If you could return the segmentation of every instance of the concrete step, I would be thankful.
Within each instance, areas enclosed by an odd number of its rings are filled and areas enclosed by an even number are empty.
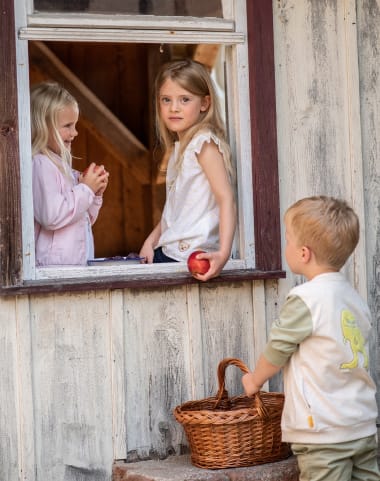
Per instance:
[[[197,468],[191,464],[189,455],[183,455],[179,456],[173,456],[161,461],[145,461],[133,463],[127,463],[120,461],[115,462],[113,468],[113,481],[298,481],[298,472],[296,460],[294,456],[282,461],[249,467],[212,470]]]

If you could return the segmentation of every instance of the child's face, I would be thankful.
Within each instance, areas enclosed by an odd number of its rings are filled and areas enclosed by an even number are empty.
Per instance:
[[[163,121],[169,130],[178,134],[179,140],[185,132],[199,121],[201,113],[206,111],[209,108],[210,100],[209,96],[202,97],[191,93],[180,86],[177,82],[167,79],[160,88],[159,95],[160,114]]]
[[[69,105],[60,110],[59,111],[57,117],[57,129],[60,136],[66,148],[71,151],[71,143],[78,134],[76,128],[76,124],[78,120],[79,114],[78,109],[76,105]],[[53,136],[49,135],[48,144],[49,149],[59,155],[61,153],[60,148],[57,144]]]
[[[293,273],[298,274],[303,274],[303,269],[302,268],[304,264],[302,263],[303,251],[303,246],[300,246],[291,226],[288,218],[285,218],[285,229],[286,227],[285,236],[286,241],[285,254],[286,260],[289,267]]]

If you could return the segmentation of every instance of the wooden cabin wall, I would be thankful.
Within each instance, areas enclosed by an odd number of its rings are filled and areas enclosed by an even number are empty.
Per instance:
[[[266,330],[276,315],[288,289],[301,280],[287,272],[287,280],[246,282],[218,285],[201,285],[145,290],[118,290],[0,298],[0,427],[0,458],[0,479],[32,481],[109,481],[113,459],[141,459],[179,453],[184,443],[182,430],[172,417],[172,409],[181,402],[214,394],[216,390],[216,366],[223,357],[236,356],[253,365],[265,342]],[[378,40],[380,36],[379,0],[366,0],[357,7],[353,1],[273,0],[274,15],[280,198],[282,212],[299,197],[321,193],[344,197],[353,204],[361,219],[361,243],[346,269],[347,275],[361,292],[368,295],[376,330],[371,351],[373,372],[378,378],[379,282],[380,169],[378,158],[380,141]],[[227,379],[232,393],[240,391],[240,375],[233,370]],[[281,388],[278,379],[271,384],[272,389]]]
[[[356,2],[351,0],[324,2],[305,0],[301,2],[291,1],[273,1],[275,48],[277,116],[281,210],[282,215],[288,206],[301,197],[318,194],[334,195],[346,199],[358,213],[361,224],[361,236],[359,244],[344,270],[363,296],[368,298],[374,321],[375,333],[371,345],[372,373],[379,381],[378,345],[380,318],[378,286],[379,230],[379,152],[380,126],[377,112],[379,104],[379,66],[378,43],[380,31],[379,18],[379,0]],[[266,318],[269,324],[277,312],[277,302],[283,298],[291,286],[302,280],[288,272],[287,279],[278,283],[269,282],[266,286],[267,301]]]
[[[109,480],[113,459],[135,459],[158,458],[180,453],[185,442],[182,430],[171,415],[174,407],[185,400],[201,398],[217,392],[216,366],[222,358],[229,356],[242,358],[251,366],[254,362],[254,354],[262,349],[266,337],[263,331],[264,305],[263,283],[242,282],[229,285],[197,285],[149,290],[123,290],[47,295],[1,299],[1,321],[0,356],[4,366],[0,373],[2,411],[1,426],[6,426],[5,435],[0,437],[0,448],[3,458],[13,461],[7,465],[0,463],[0,479],[16,480],[21,469],[25,480]],[[231,368],[227,373],[228,385],[231,395],[240,392],[240,370]]]
[[[366,258],[368,298],[376,333],[372,340],[372,360],[373,372],[378,388],[378,405],[380,405],[380,107],[380,56],[379,52],[380,40],[380,0],[368,0],[364,2],[357,2],[358,48],[358,59],[359,71],[361,127],[363,168],[363,179],[365,214]]]

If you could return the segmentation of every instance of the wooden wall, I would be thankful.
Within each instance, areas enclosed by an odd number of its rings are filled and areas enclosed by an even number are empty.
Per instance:
[[[46,481],[109,480],[113,459],[141,459],[179,453],[184,442],[182,431],[172,417],[172,409],[181,402],[214,394],[216,390],[216,365],[225,356],[237,356],[252,366],[265,341],[266,329],[276,315],[288,289],[301,280],[289,273],[286,280],[218,285],[198,285],[150,290],[119,290],[0,299],[0,460],[0,480]],[[282,212],[299,197],[319,193],[342,196],[352,203],[359,214],[362,225],[361,243],[346,269],[348,277],[369,300],[375,325],[372,349],[372,372],[379,381],[378,344],[380,323],[379,286],[380,165],[378,158],[380,141],[379,102],[380,98],[379,23],[380,0],[365,0],[357,7],[352,0],[273,0],[274,19],[280,188],[280,205]],[[239,374],[233,371],[227,379],[232,393],[239,391]],[[280,389],[281,379],[271,382],[272,389]]]
[[[294,200],[304,196],[321,193],[343,197],[348,200],[358,213],[361,223],[361,237],[359,245],[345,270],[363,296],[367,296],[373,315],[375,335],[372,339],[372,375],[380,382],[379,353],[380,313],[379,304],[379,268],[380,182],[379,141],[380,137],[379,106],[380,93],[379,72],[380,1],[376,0],[357,2],[350,0],[323,2],[309,0],[299,1],[273,1],[274,13],[278,134],[281,208],[283,212]],[[280,298],[283,298],[290,285],[301,280],[288,272],[288,279],[279,283]],[[272,307],[278,298],[275,288],[267,292],[272,300],[267,303],[267,319],[269,323],[275,313]]]
[[[363,180],[365,214],[364,218],[365,224],[367,281],[368,297],[376,333],[372,340],[373,350],[374,355],[372,360],[373,372],[377,382],[378,390],[378,405],[380,405],[380,272],[380,107],[380,55],[379,51],[380,39],[380,0],[367,0],[358,4],[357,16],[358,32],[358,54],[360,101],[360,121],[362,144]]]

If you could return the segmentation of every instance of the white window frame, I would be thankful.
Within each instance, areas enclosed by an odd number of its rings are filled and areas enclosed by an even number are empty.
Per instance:
[[[17,77],[19,121],[22,223],[23,265],[23,280],[40,280],[100,277],[110,276],[147,275],[179,273],[187,272],[186,263],[155,264],[149,265],[79,267],[35,267],[35,261],[31,155],[28,44],[28,40],[57,41],[71,41],[143,43],[163,43],[186,44],[197,43],[224,44],[226,48],[226,66],[228,125],[231,147],[236,164],[238,192],[237,198],[238,212],[238,227],[235,239],[235,249],[239,254],[239,259],[229,259],[224,270],[255,269],[255,255],[251,145],[251,128],[249,102],[249,82],[246,0],[223,0],[224,19],[206,18],[115,15],[68,13],[33,13],[33,0],[15,1]]]

